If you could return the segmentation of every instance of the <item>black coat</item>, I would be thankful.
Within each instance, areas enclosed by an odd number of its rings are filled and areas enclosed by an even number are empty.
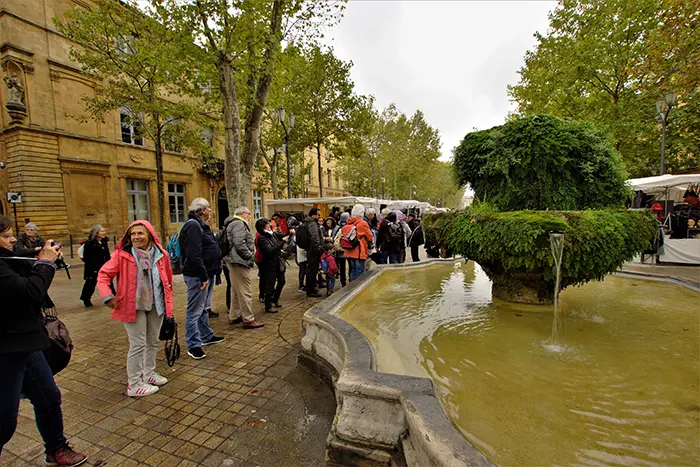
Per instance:
[[[221,261],[221,252],[218,244],[210,227],[198,216],[193,212],[189,212],[189,219],[195,219],[186,223],[181,230],[179,238],[180,245],[183,262],[183,276],[198,277],[204,282],[208,281],[210,277],[220,274],[222,270]]]
[[[269,272],[276,272],[280,269],[281,263],[281,251],[286,243],[281,239],[285,234],[273,234],[261,233],[258,239],[258,248],[262,254],[262,263],[259,264],[262,271]]]
[[[425,244],[425,238],[424,234],[423,229],[418,219],[415,219],[407,223],[411,229],[412,233],[409,239],[410,241],[409,246],[413,247],[414,246],[419,246]]]
[[[33,261],[25,260],[2,259],[15,255],[10,251],[0,247],[0,295],[2,299],[0,305],[0,354],[37,351],[50,347],[50,341],[43,325],[41,311],[43,307],[53,306],[47,293],[55,273],[55,268],[45,264],[37,264]]]
[[[84,244],[83,259],[85,264],[84,273],[84,280],[92,279],[96,279],[100,269],[111,257],[108,244],[108,240],[106,237],[101,240],[94,239],[88,241]]]
[[[30,239],[27,235],[23,233],[17,239],[17,241],[14,247],[14,254],[18,256],[29,257],[36,257],[38,254],[37,247],[42,247],[45,245],[45,241],[39,236],[36,236],[34,240]]]
[[[323,251],[323,235],[320,227],[317,221],[311,217],[307,217],[304,222],[307,227],[309,238],[309,248],[306,249],[308,258],[320,259]]]

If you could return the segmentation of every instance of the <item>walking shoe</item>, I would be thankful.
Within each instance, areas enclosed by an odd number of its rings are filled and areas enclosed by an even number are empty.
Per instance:
[[[67,444],[53,454],[46,454],[46,466],[63,466],[74,467],[82,464],[87,460],[87,456],[85,454],[77,452]]]
[[[168,381],[168,379],[162,376],[155,372],[152,372],[148,378],[144,378],[144,382],[148,383],[152,385],[160,386],[165,385]]]
[[[265,298],[263,297],[259,297],[259,301],[260,303],[264,303],[265,302]]]
[[[153,394],[159,390],[158,386],[157,386],[143,382],[140,382],[135,385],[127,387],[127,395],[130,397],[138,397],[147,396]]]
[[[94,306],[93,305],[90,300],[83,300],[84,305],[86,308],[90,308]]]
[[[188,348],[187,354],[193,359],[197,360],[202,359],[206,357],[206,355],[202,349],[201,347],[197,347],[189,349]]]
[[[232,320],[229,320],[229,324],[232,325],[236,325],[242,323],[243,321],[242,317],[239,317]]]
[[[303,293],[306,292],[306,287],[304,286],[300,287],[299,286],[298,291],[299,293]]]
[[[318,292],[316,291],[317,292],[308,293],[307,291],[307,297],[314,298],[319,298],[323,296]]]
[[[260,322],[256,320],[255,320],[248,322],[244,322],[242,327],[246,329],[251,329],[260,328],[264,326],[264,323]]]
[[[218,312],[214,312],[210,309],[207,310],[208,314],[208,317],[211,318],[215,318],[219,317],[219,313]]]
[[[214,344],[217,344],[223,342],[225,339],[226,338],[221,336],[217,336],[213,335],[208,341],[202,343],[203,346]]]
[[[265,312],[270,313],[278,313],[278,310],[270,308],[268,310],[266,307]]]
[[[272,307],[273,306],[275,308],[281,308],[282,306],[281,304],[277,303],[273,303]]]

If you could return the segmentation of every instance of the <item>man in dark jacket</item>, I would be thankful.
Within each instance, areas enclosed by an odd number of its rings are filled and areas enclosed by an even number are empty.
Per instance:
[[[390,264],[398,264],[398,254],[404,241],[404,236],[403,229],[397,221],[397,217],[394,212],[390,212],[382,222],[378,234],[378,245],[381,251],[381,264],[387,264],[387,259]]]
[[[55,261],[59,256],[59,247],[46,245],[40,250],[37,261],[25,259],[14,259],[13,247],[16,241],[12,231],[12,222],[7,216],[0,216],[0,295],[3,299],[0,309],[0,406],[0,451],[15,433],[21,395],[27,397],[34,407],[37,426],[44,442],[47,464],[62,466],[76,466],[85,462],[87,456],[72,449],[64,436],[60,392],[54,380],[52,372],[42,351],[50,346],[50,341],[42,323],[41,308],[51,304],[47,294],[56,270]]]
[[[419,246],[425,244],[425,238],[422,226],[421,225],[420,221],[413,212],[408,215],[408,225],[412,232],[409,238],[409,245],[411,249],[412,262],[420,262],[419,253]]]
[[[209,325],[208,313],[204,312],[209,297],[213,292],[215,277],[221,273],[221,254],[219,246],[207,222],[212,212],[208,201],[203,198],[197,198],[190,204],[188,219],[183,226],[180,233],[179,240],[183,264],[183,274],[187,289],[188,302],[186,310],[186,343],[189,357],[197,360],[207,357],[201,346],[219,343],[225,341],[223,337],[215,336],[213,331]]]
[[[281,253],[289,240],[289,236],[282,233],[273,232],[270,221],[265,218],[260,218],[255,225],[256,231],[260,235],[258,241],[258,249],[261,253],[260,271],[265,300],[265,311],[269,313],[277,313],[276,307],[280,309],[279,298],[286,282],[285,278],[286,266],[285,260],[281,258]]]
[[[307,262],[306,266],[307,270],[306,280],[307,296],[316,298],[321,297],[317,287],[317,278],[319,270],[320,262],[323,251],[323,236],[318,221],[320,217],[320,210],[317,208],[313,208],[309,211],[309,215],[304,221],[305,226],[309,240],[309,246],[306,251],[307,253]]]

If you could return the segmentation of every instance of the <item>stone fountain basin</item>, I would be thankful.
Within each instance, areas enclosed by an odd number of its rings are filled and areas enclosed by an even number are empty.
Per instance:
[[[345,465],[468,466],[488,466],[493,465],[461,435],[451,422],[437,395],[432,381],[428,378],[397,375],[377,371],[374,350],[363,334],[350,324],[333,314],[388,269],[393,268],[413,269],[441,263],[450,263],[454,260],[434,259],[415,264],[383,266],[374,268],[361,279],[340,290],[305,313],[302,324],[304,329],[299,364],[326,381],[335,392],[337,411],[327,443],[329,461]]]

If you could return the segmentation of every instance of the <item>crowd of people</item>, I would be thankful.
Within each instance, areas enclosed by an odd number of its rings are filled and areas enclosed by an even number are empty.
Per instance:
[[[413,261],[419,261],[418,247],[426,242],[420,222],[414,213],[383,210],[379,216],[375,210],[359,204],[345,210],[335,207],[324,220],[318,208],[312,208],[303,221],[276,213],[269,219],[260,217],[251,228],[251,212],[246,206],[239,206],[216,233],[210,226],[211,206],[205,198],[195,198],[189,207],[188,218],[174,240],[164,247],[150,222],[139,219],[131,223],[111,253],[106,230],[95,224],[80,251],[85,264],[83,287],[80,298],[86,308],[93,308],[92,297],[97,288],[103,304],[111,309],[111,317],[124,325],[129,344],[126,368],[128,397],[139,397],[153,394],[169,381],[155,370],[160,330],[164,319],[173,317],[173,269],[182,274],[187,290],[185,325],[187,353],[194,360],[206,358],[204,347],[225,341],[210,326],[209,319],[219,317],[212,309],[214,286],[221,283],[222,273],[226,282],[226,302],[229,324],[253,330],[264,326],[253,311],[252,274],[256,266],[259,279],[259,299],[266,313],[278,313],[288,264],[295,256],[299,269],[298,291],[314,298],[332,294],[338,279],[343,287],[356,280],[364,273],[369,259],[379,264],[404,262],[409,249]],[[16,427],[20,396],[26,396],[34,406],[37,425],[45,443],[46,459],[50,465],[75,466],[85,462],[86,456],[70,447],[63,433],[60,392],[43,352],[49,345],[43,312],[53,306],[48,291],[62,254],[60,244],[40,238],[36,224],[27,223],[23,234],[15,239],[10,218],[0,215],[0,289],[9,297],[0,316],[0,370],[5,376],[0,388],[0,450],[11,439]]]

